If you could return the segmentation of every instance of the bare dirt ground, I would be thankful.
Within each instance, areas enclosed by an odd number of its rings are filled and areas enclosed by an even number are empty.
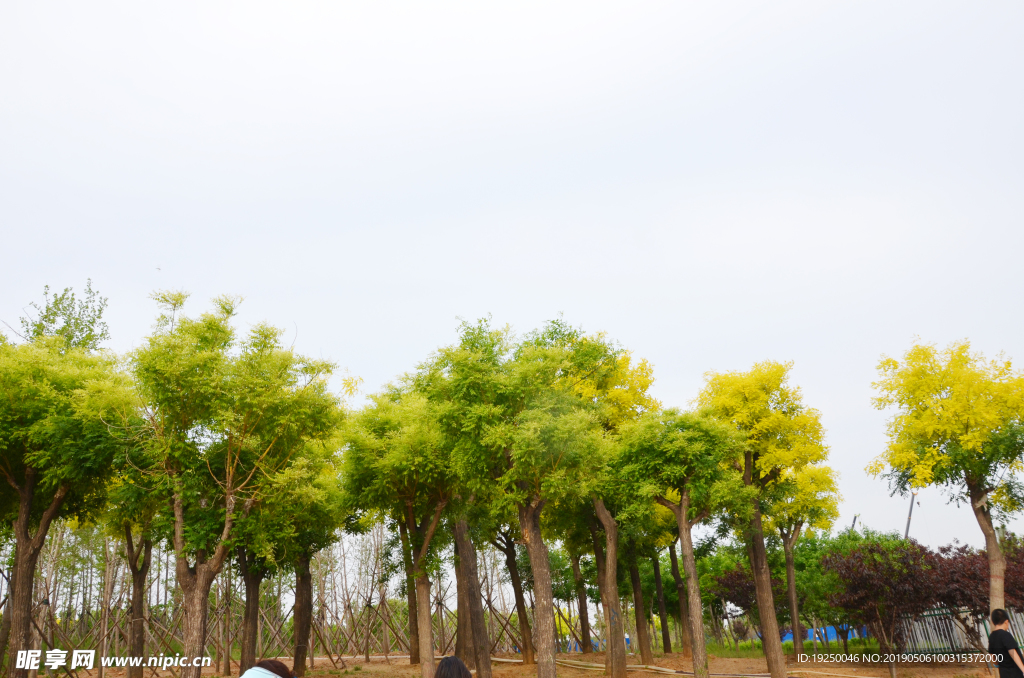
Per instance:
[[[392,658],[388,664],[381,658],[375,658],[368,664],[361,659],[346,659],[347,669],[335,669],[324,659],[318,659],[313,674],[318,678],[342,675],[348,670],[348,678],[357,678],[359,673],[366,673],[368,678],[392,678],[419,678],[419,667],[409,665],[407,658]],[[883,665],[848,663],[821,663],[789,664],[788,669],[794,678],[825,678],[829,676],[853,678],[889,678],[888,667]],[[983,664],[917,664],[897,666],[897,678],[998,678],[997,668],[990,675]],[[722,658],[710,656],[710,673],[737,676],[763,676],[769,673],[764,659]],[[535,667],[495,662],[493,666],[493,678],[535,678]],[[656,656],[655,666],[692,672],[692,662],[677,655]],[[600,672],[558,665],[558,675],[564,678],[597,678],[604,675]],[[579,654],[558,655],[559,659],[604,663],[604,653],[596,653],[585,658]],[[631,676],[643,678],[667,675],[655,672],[630,671]],[[629,664],[638,664],[640,659],[629,657]]]
[[[351,678],[418,678],[420,674],[419,666],[408,664],[408,657],[372,657],[369,663],[361,657],[354,659],[346,656],[344,664],[336,658],[337,668],[324,656],[315,659],[315,668],[306,671],[309,678],[334,678],[340,676]],[[788,672],[795,678],[889,678],[888,666],[873,664],[846,663],[820,663],[788,664]],[[897,678],[998,678],[998,670],[994,667],[990,674],[984,664],[916,664],[897,666]],[[767,675],[767,666],[764,658],[721,658],[711,655],[710,660],[711,675],[763,677]],[[536,668],[517,663],[494,662],[493,667],[493,678],[535,678]],[[691,661],[675,654],[656,657],[655,666],[692,673]],[[559,665],[557,671],[562,678],[599,678],[603,672]],[[596,653],[585,657],[576,653],[558,655],[558,659],[604,663],[604,653]],[[630,671],[631,676],[642,678],[670,675],[652,671]],[[152,671],[146,669],[146,678],[174,678],[169,671]],[[104,678],[123,678],[126,673],[123,669],[107,668]],[[79,676],[97,678],[97,671],[79,671]],[[203,676],[214,676],[222,674],[208,667],[203,670]],[[627,663],[638,664],[640,660],[631,656]],[[290,666],[290,658],[279,658]],[[231,674],[238,676],[236,664]]]

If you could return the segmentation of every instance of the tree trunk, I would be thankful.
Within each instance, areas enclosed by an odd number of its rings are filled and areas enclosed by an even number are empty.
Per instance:
[[[415,577],[417,602],[416,609],[418,619],[417,628],[419,637],[421,678],[433,678],[435,666],[435,652],[431,616],[431,605],[430,596],[431,586],[426,569],[426,562],[430,544],[444,508],[447,504],[447,500],[442,500],[435,505],[433,515],[429,517],[429,524],[426,518],[417,526],[412,501],[407,501],[407,528],[419,536],[421,542],[413,558],[413,570]],[[443,640],[443,618],[442,621],[442,636]]]
[[[600,498],[593,501],[596,514],[604,529],[606,541],[604,559],[604,600],[607,634],[607,645],[608,665],[610,678],[626,678],[626,656],[623,621],[618,593],[617,568],[618,527],[614,518],[607,509]]]
[[[714,603],[712,603],[709,610],[709,617],[711,621],[711,629],[718,647],[724,647],[724,642],[722,624],[724,613],[724,605],[723,608],[723,615],[720,616],[714,612]]]
[[[14,586],[14,569],[10,569],[10,575],[8,583],[8,591],[7,600],[3,609],[3,619],[0,625],[0,666],[2,666],[10,635],[11,628],[12,606],[12,597]],[[14,557],[17,562],[17,552],[15,551]]]
[[[11,620],[9,674],[13,678],[25,678],[29,670],[15,668],[17,651],[33,649],[32,615],[34,579],[37,562],[50,526],[57,515],[68,491],[68,486],[59,487],[49,505],[44,511],[34,534],[29,532],[36,479],[36,470],[27,466],[23,486],[14,486],[19,496],[18,515],[14,523],[15,545],[15,559],[9,603]]]
[[[881,618],[878,623],[873,625],[878,639],[880,652],[884,655],[888,654],[889,661],[887,662],[890,678],[897,678],[896,663],[892,660],[897,649],[891,635],[886,633],[886,625]]]
[[[532,635],[521,577],[518,568],[515,542],[509,535],[503,534],[499,537],[501,541],[495,543],[504,554],[506,567],[509,573],[515,599],[516,611],[523,646],[521,650],[524,665],[531,665],[535,663]]]
[[[212,558],[208,559],[203,551],[196,553],[196,562],[194,566],[189,565],[185,541],[185,521],[181,487],[179,483],[175,489],[172,507],[174,514],[173,540],[175,555],[176,575],[181,594],[183,610],[182,625],[182,662],[180,678],[201,678],[202,665],[194,665],[205,656],[205,645],[211,585],[220,572],[229,553],[228,546],[234,521],[235,498],[229,489],[225,499],[225,522]]]
[[[655,580],[656,596],[663,643],[663,653],[668,654],[672,653],[671,644],[671,638],[666,605],[660,567],[660,559],[657,553],[652,558]]]
[[[101,605],[101,614],[100,631],[98,641],[97,655],[102,658],[111,655],[108,644],[108,637],[112,591],[114,585],[113,566],[114,549],[108,549],[108,539],[105,535],[102,542],[104,559],[103,591]],[[101,662],[98,668],[98,678],[105,678],[105,668]]]
[[[41,637],[36,628],[34,623],[30,632],[30,649],[35,650],[42,650]],[[39,668],[28,669],[28,678],[38,678]],[[101,663],[98,672],[99,678],[102,678],[103,674],[103,668]],[[43,663],[40,660],[40,665]]]
[[[8,674],[14,678],[25,678],[28,674],[27,669],[15,669],[15,659],[19,651],[32,649],[31,609],[32,609],[33,580],[39,553],[31,548],[31,543],[18,538],[15,551],[14,573],[8,606],[10,611],[11,625],[10,658],[8,664]]]
[[[407,527],[400,522],[400,536],[403,553],[403,562],[405,567],[407,600],[409,623],[410,664],[418,664],[420,660],[418,625],[417,601],[411,547],[409,543]]]
[[[680,628],[682,637],[682,652],[684,657],[692,656],[692,635],[688,607],[688,598],[685,583],[680,573],[677,556],[675,548],[675,543],[669,544],[672,574],[677,590],[679,609]]]
[[[651,645],[651,641],[644,606],[643,594],[634,545],[630,542],[627,548],[628,567],[633,597],[637,642],[641,658],[641,663],[648,665],[653,664],[654,659]]]
[[[540,524],[541,512],[545,502],[536,496],[529,504],[520,505],[518,511],[522,535],[530,556],[533,579],[533,589],[535,600],[535,630],[534,641],[536,645],[537,678],[556,678],[554,608],[549,557],[547,547],[541,535]]]
[[[182,593],[183,614],[182,621],[182,663],[187,660],[190,664],[205,657],[205,644],[208,615],[210,589],[216,574],[203,564],[198,564],[192,577],[183,577],[179,575],[179,583]],[[181,666],[181,678],[200,678],[202,666]]]
[[[986,548],[989,564],[989,588],[990,592],[989,611],[1005,608],[1004,579],[1006,566],[1005,559],[994,528],[988,503],[988,493],[979,491],[974,485],[968,485],[972,509],[985,538]]]
[[[434,659],[435,655],[431,616],[431,605],[430,596],[431,584],[426,573],[425,568],[417,567],[416,588],[421,676],[425,678],[433,678],[435,664]]]
[[[126,522],[124,526],[129,567],[132,579],[131,618],[129,645],[129,654],[138,657],[145,656],[145,616],[144,611],[146,579],[151,565],[152,547],[152,540],[149,538],[145,529],[140,537],[139,551],[135,547],[130,527]],[[143,666],[130,666],[127,670],[127,678],[143,678]]]
[[[213,663],[215,670],[219,670],[225,656],[224,648],[226,648],[225,629],[224,619],[222,617],[216,621],[218,638],[218,644]],[[219,587],[215,586],[215,609],[219,609],[220,604],[225,602],[225,594],[223,590],[223,581]]]
[[[723,626],[723,635],[725,639],[727,647],[731,647],[735,649],[739,649],[735,641],[735,637],[730,625],[728,618],[724,618],[725,623]],[[724,608],[724,601],[723,603],[723,610]]]
[[[799,620],[799,609],[795,578],[795,568],[794,549],[795,543],[799,536],[800,528],[796,527],[791,533],[780,530],[785,556],[787,580],[787,587],[794,643],[793,648],[794,660],[799,662],[799,657],[804,651],[804,639]]]
[[[462,559],[457,537],[454,545],[455,561],[454,573],[456,580],[457,605],[456,616],[456,640],[454,650],[454,655],[464,662],[470,670],[475,670],[475,652],[471,635],[467,586],[462,565]]]
[[[237,557],[245,591],[245,597],[240,644],[239,675],[243,674],[256,663],[256,655],[258,637],[260,597],[260,588],[265,576],[265,571],[256,557],[249,553],[244,547],[240,546],[238,550]]]
[[[305,674],[312,620],[312,577],[310,569],[310,555],[304,552],[296,559],[296,581],[293,622],[294,634],[294,655],[292,672],[297,678],[301,678]]]
[[[231,589],[232,579],[229,571],[226,576],[225,589],[225,607],[223,623],[225,628],[225,648],[223,670],[224,676],[231,676],[232,647],[232,641],[230,624],[231,616]]]
[[[381,583],[378,593],[378,601],[379,599],[378,610],[382,620],[381,629],[383,640],[383,651],[385,662],[390,665],[390,660],[388,656],[391,650],[390,637],[390,631],[386,619],[390,618],[386,605],[387,587],[387,583]]]
[[[587,598],[585,584],[581,571],[580,564],[580,556],[574,553],[571,558],[578,609],[581,631],[581,652],[584,654],[591,654],[593,650]]]
[[[456,523],[455,531],[460,557],[460,564],[463,574],[468,602],[469,622],[477,678],[491,678],[492,674],[490,658],[490,641],[485,623],[477,565],[477,553],[465,520],[460,518]]]
[[[766,659],[772,678],[786,678],[786,668],[775,610],[774,599],[771,587],[771,580],[764,540],[761,513],[757,499],[755,498],[750,528],[751,559],[758,609],[763,635],[762,640]]]
[[[732,643],[734,649],[738,650],[738,642],[730,621],[726,615],[725,620],[724,629],[724,635],[727,640]],[[724,611],[726,609],[724,600],[720,600]]]
[[[680,504],[676,504],[665,499],[658,499],[659,503],[671,509],[676,517],[681,547],[684,571],[686,575],[686,589],[688,605],[688,616],[692,637],[692,653],[695,678],[708,678],[708,659],[703,624],[703,613],[691,531],[692,527],[689,517],[690,496],[688,489],[684,488],[681,494]]]
[[[608,620],[609,605],[606,587],[606,561],[601,540],[594,519],[589,519],[588,528],[591,534],[597,572],[597,581],[601,603],[601,612],[605,621],[605,673],[611,676],[611,655],[610,646]]]

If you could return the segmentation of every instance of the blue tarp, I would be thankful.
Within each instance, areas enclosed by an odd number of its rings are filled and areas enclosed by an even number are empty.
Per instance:
[[[820,641],[822,635],[827,634],[828,642],[839,641],[839,637],[835,627],[831,626],[826,627],[818,627],[818,637]],[[784,642],[793,640],[793,635],[791,631],[781,638],[783,642]],[[811,630],[806,628],[805,632],[807,641],[811,641]]]

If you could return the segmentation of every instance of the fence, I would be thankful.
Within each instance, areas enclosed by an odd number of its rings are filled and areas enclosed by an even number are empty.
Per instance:
[[[953,610],[937,608],[912,619],[908,618],[902,621],[902,630],[906,652],[925,654],[947,652],[986,652],[989,629],[988,620],[984,619],[979,623],[975,623],[966,610]],[[1010,618],[1011,630],[1015,637],[1021,638],[1024,630],[1024,616],[1007,609]]]

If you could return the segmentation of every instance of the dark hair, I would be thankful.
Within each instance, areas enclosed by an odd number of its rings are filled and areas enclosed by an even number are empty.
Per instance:
[[[265,659],[256,663],[255,666],[262,668],[275,674],[283,678],[294,678],[294,673],[281,661],[274,659]]]
[[[991,615],[991,619],[994,625],[1001,625],[1009,619],[1007,612],[1003,609],[999,608],[992,611]]]
[[[438,664],[435,674],[435,678],[471,678],[471,673],[464,663],[457,656],[446,656]]]

